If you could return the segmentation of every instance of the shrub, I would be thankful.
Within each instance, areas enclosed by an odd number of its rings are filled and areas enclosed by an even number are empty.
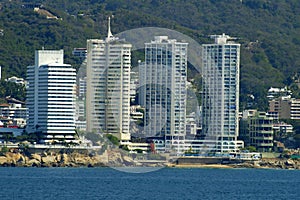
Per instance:
[[[106,134],[106,136],[112,144],[119,146],[119,142],[118,138],[114,136],[111,134]]]

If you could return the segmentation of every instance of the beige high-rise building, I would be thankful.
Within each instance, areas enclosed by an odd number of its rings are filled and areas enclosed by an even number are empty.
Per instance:
[[[130,124],[130,78],[131,56],[131,49],[132,45],[112,35],[110,29],[110,23],[109,21],[108,30],[108,35],[105,40],[99,39],[91,39],[87,40],[87,80],[86,109],[87,131],[93,131],[99,133],[106,133],[116,135],[122,143],[130,140],[129,126]]]

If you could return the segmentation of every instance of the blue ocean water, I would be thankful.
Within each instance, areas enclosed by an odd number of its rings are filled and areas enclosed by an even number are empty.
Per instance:
[[[189,199],[295,199],[300,199],[300,170],[279,170],[247,169],[225,169],[165,168],[147,173],[128,173],[109,168],[0,168],[0,200],[13,199],[52,199],[56,200],[65,199],[79,200],[84,199],[146,199],[180,199],[184,200]]]

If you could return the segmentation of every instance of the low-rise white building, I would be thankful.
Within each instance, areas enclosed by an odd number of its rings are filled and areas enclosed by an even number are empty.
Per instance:
[[[143,112],[140,111],[144,110],[141,106],[137,105],[133,105],[135,106],[131,106],[130,109],[130,115],[133,120],[142,120],[144,116]]]
[[[131,102],[134,102],[136,97],[137,90],[139,86],[139,79],[138,72],[131,71],[130,76],[130,98]]]
[[[271,100],[272,99],[277,98],[281,96],[285,96],[290,95],[292,94],[291,90],[288,90],[287,87],[281,88],[275,88],[271,87],[268,91],[267,98]]]
[[[293,134],[294,130],[293,131],[293,126],[291,124],[283,123],[285,122],[281,122],[279,123],[275,123],[273,124],[273,128],[274,132],[277,137],[285,137],[289,135]]]
[[[192,113],[186,116],[186,135],[194,135],[194,137],[197,133],[197,127],[196,116],[195,112]]]
[[[13,76],[5,80],[9,81],[7,82],[12,82],[18,84],[25,85],[26,83],[26,82],[23,78],[19,78],[15,76]]]
[[[26,125],[27,115],[27,108],[23,107],[22,104],[17,104],[13,103],[11,104],[1,104],[0,107],[0,116],[2,119],[2,121],[8,122],[10,123],[6,125],[11,125],[20,127],[24,127]]]

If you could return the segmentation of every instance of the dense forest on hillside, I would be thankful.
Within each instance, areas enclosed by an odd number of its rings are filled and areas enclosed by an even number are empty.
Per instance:
[[[116,0],[83,0],[79,1],[63,0],[46,0],[42,1],[28,0],[2,0],[0,6],[0,47],[0,65],[2,66],[4,78],[15,75],[24,78],[26,74],[26,66],[34,64],[34,51],[43,47],[47,49],[65,49],[65,62],[69,63],[78,68],[80,64],[79,60],[72,56],[71,51],[76,47],[85,47],[87,38],[103,38],[107,31],[107,16],[114,15],[112,22],[112,32],[117,33],[134,28],[149,27],[161,27],[175,30],[187,35],[200,43],[212,42],[208,36],[212,34],[220,34],[224,33],[238,38],[238,42],[242,44],[241,57],[241,108],[246,108],[248,103],[252,101],[254,107],[265,109],[267,104],[265,97],[269,87],[281,87],[285,85],[291,85],[294,90],[294,95],[299,96],[299,89],[293,86],[295,74],[300,72],[300,26],[300,0],[283,0],[279,1],[263,0],[173,0],[146,0],[142,1]],[[62,20],[51,20],[33,11],[33,7],[41,6]],[[195,79],[199,80],[199,74],[193,75]],[[252,94],[254,99],[249,98]]]

